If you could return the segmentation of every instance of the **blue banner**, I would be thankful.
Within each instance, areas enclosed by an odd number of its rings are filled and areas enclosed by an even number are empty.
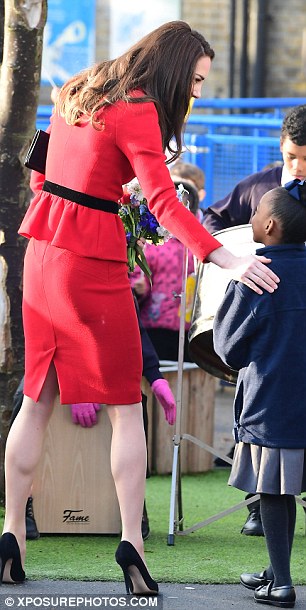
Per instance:
[[[71,2],[60,0],[48,0],[48,15],[44,33],[44,40],[42,66],[42,84],[47,84],[60,86],[75,73],[93,64],[95,60],[95,28],[96,0],[75,0]]]

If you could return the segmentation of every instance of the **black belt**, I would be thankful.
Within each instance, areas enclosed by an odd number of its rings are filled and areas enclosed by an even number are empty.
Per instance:
[[[118,214],[119,209],[119,205],[113,201],[101,199],[78,191],[73,190],[49,181],[45,180],[43,185],[42,190],[76,203],[82,206],[107,212],[115,214]]]

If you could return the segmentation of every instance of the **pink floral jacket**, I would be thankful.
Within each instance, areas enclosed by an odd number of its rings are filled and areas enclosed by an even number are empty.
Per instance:
[[[158,246],[146,244],[144,252],[152,273],[152,289],[148,280],[137,266],[134,271],[130,276],[132,286],[136,293],[139,303],[142,322],[145,328],[164,328],[174,330],[179,330],[180,322],[180,298],[175,297],[175,294],[180,294],[182,287],[183,261],[184,247],[182,243],[175,238],[171,238],[170,240],[162,245]],[[188,275],[192,274],[194,270],[194,266],[193,255],[188,250]],[[138,294],[138,282],[143,283],[143,294]],[[186,322],[186,330],[189,328],[190,324]]]

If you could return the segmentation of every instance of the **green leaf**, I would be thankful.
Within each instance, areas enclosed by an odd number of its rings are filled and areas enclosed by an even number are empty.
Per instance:
[[[146,276],[147,277],[149,281],[151,286],[152,286],[152,281],[151,279],[152,273],[148,265],[146,258],[142,249],[136,244],[135,251],[136,252],[135,261]]]

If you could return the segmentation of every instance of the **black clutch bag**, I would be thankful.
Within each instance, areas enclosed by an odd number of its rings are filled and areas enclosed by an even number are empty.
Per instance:
[[[28,168],[36,171],[40,173],[45,174],[45,169],[46,161],[49,139],[49,134],[42,130],[38,129],[35,133],[29,149],[25,158],[24,165]]]

